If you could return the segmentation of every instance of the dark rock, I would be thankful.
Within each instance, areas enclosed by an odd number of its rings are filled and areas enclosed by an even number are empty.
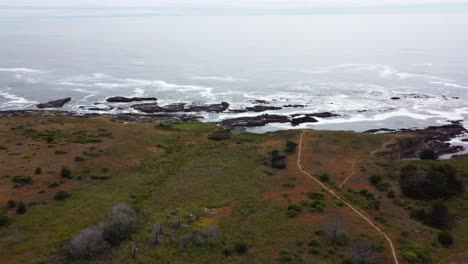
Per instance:
[[[115,109],[114,107],[104,107],[100,108],[102,107],[84,106],[80,106],[79,109],[90,111],[109,111]]]
[[[282,108],[283,107],[267,106],[257,105],[253,107],[247,107],[246,109],[249,111],[258,112],[262,112],[270,110],[281,110]]]
[[[234,113],[244,113],[248,111],[247,109],[229,109],[229,112]]]
[[[47,103],[38,104],[37,107],[38,108],[42,109],[45,108],[58,108],[62,107],[67,103],[71,101],[71,98],[63,98],[65,99],[61,99],[47,102]]]
[[[184,112],[185,110],[185,103],[173,103],[175,104],[170,104],[162,107],[164,110],[164,112]]]
[[[310,117],[327,118],[340,116],[341,115],[331,113],[329,112],[321,112],[321,113],[303,114],[293,114],[292,117],[296,117],[301,116]]]
[[[280,115],[271,115],[265,114],[263,115],[251,117],[242,117],[230,119],[223,120],[220,125],[224,127],[230,129],[236,127],[247,127],[264,126],[269,123],[286,123],[290,122],[290,121],[289,117]]]
[[[219,104],[215,104],[201,105],[193,104],[186,108],[185,111],[188,112],[217,112],[217,113],[226,111],[228,109],[229,105],[229,103],[225,102],[223,102]]]
[[[116,103],[124,103],[132,102],[151,101],[157,101],[157,98],[153,97],[126,97],[119,96],[115,97],[111,97],[106,99],[107,102]]]
[[[398,130],[392,129],[384,128],[381,128],[377,129],[373,129],[365,131],[364,133],[369,133],[373,134],[378,133],[388,133],[395,132]]]
[[[306,107],[306,105],[302,105],[298,104],[294,105],[288,104],[290,105],[285,105],[282,107],[287,108],[302,108]]]
[[[252,100],[251,102],[254,104],[268,104],[271,103],[265,100]]]
[[[402,98],[398,97],[391,97],[391,100],[399,100]]]
[[[164,112],[164,109],[157,105],[157,103],[150,103],[148,104],[142,104],[132,105],[131,107],[136,110],[146,113],[155,113]]]
[[[318,122],[318,120],[311,116],[303,116],[305,117],[294,118],[291,120],[291,124],[294,126],[296,126],[303,123],[313,123]]]
[[[468,139],[463,139],[460,141],[467,142],[468,142]]]

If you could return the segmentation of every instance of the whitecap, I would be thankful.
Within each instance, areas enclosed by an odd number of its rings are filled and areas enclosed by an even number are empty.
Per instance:
[[[191,77],[192,80],[209,80],[216,81],[229,82],[233,82],[237,81],[237,79],[231,76],[225,76],[221,77],[213,76],[194,76],[196,77]]]
[[[457,88],[468,89],[468,87],[459,85],[454,83],[444,82],[443,82],[432,81],[428,83],[433,84],[439,84],[444,86]]]
[[[37,104],[37,102],[35,101],[31,101],[19,96],[9,93],[5,91],[0,91],[0,96],[6,99],[11,100],[3,104],[6,105],[13,105],[22,104],[20,105],[27,104]]]
[[[0,68],[0,72],[4,72],[21,73],[37,73],[42,72],[39,70],[27,68]]]

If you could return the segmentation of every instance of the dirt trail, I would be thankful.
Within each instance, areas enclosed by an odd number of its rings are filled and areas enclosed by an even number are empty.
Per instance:
[[[311,178],[332,195],[342,202],[363,219],[372,227],[377,231],[384,236],[388,243],[389,244],[394,261],[395,264],[399,264],[396,252],[392,241],[389,236],[378,227],[367,217],[357,209],[341,197],[331,189],[329,188],[320,181],[313,176],[302,168],[301,161],[302,148],[303,136],[306,133],[303,129],[300,135],[298,155],[297,164],[298,167],[301,172]]]
[[[356,161],[349,162],[352,164],[351,170],[352,172],[348,177],[347,176],[344,180],[338,187],[340,189],[342,188],[345,183],[346,185],[346,182],[356,174],[355,166],[361,161],[363,160],[358,160]]]

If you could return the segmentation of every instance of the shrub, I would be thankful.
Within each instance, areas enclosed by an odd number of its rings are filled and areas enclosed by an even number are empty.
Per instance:
[[[21,200],[18,204],[18,205],[16,209],[16,213],[18,214],[22,214],[26,213],[27,209],[26,204],[23,202]]]
[[[287,209],[289,210],[293,210],[299,212],[302,210],[301,206],[297,204],[290,204]]]
[[[429,263],[431,262],[431,258],[428,250],[426,249],[421,245],[414,242],[410,242],[412,243],[408,243],[402,247],[400,253],[402,257],[410,263]]]
[[[311,247],[316,247],[314,248],[320,247],[321,244],[320,243],[317,239],[313,239],[307,244]]]
[[[61,176],[65,178],[70,178],[71,180],[72,176],[72,173],[70,169],[68,167],[64,166],[61,169]]]
[[[438,156],[433,150],[429,149],[425,149],[420,152],[419,156],[421,160],[434,160],[438,159]]]
[[[17,203],[15,202],[17,201],[12,200],[8,200],[6,206],[6,208],[10,209],[15,208]]]
[[[279,154],[279,152],[278,150],[274,150],[272,153],[271,158],[271,166],[274,168],[279,169],[283,169],[287,167],[287,160],[286,156]]]
[[[396,197],[396,196],[393,190],[389,190],[391,191],[388,191],[387,196],[388,198],[392,199]]]
[[[248,252],[248,245],[246,243],[242,242],[236,242],[234,246],[234,251],[235,249],[236,253],[240,254],[244,254]]]
[[[231,133],[227,130],[217,130],[213,132],[208,136],[209,139],[217,141],[225,140],[229,140],[231,137]]]
[[[376,187],[379,191],[384,192],[388,191],[390,188],[390,184],[385,182],[381,182],[377,184]]]
[[[329,175],[326,173],[324,173],[320,175],[319,178],[320,180],[324,182],[328,182],[329,180]]]
[[[103,238],[111,244],[113,245],[118,243],[129,238],[131,234],[135,231],[138,225],[138,218],[136,213],[131,206],[124,204],[118,204],[112,208],[111,212],[110,212],[102,223],[103,231]]]
[[[317,200],[321,200],[325,197],[324,196],[322,193],[316,192],[308,192],[307,195],[308,195],[310,199]]]
[[[0,215],[0,227],[3,227],[8,226],[13,223],[13,220],[12,219],[5,215]]]
[[[32,182],[32,177],[30,176],[25,176],[19,175],[21,176],[15,176],[10,180],[17,184],[21,185],[25,185],[33,183]]]
[[[230,249],[226,248],[224,249],[223,250],[223,255],[226,257],[228,257],[232,255],[232,253]]]
[[[433,166],[429,169],[419,169],[415,166],[409,165],[402,168],[400,172],[400,186],[402,191],[406,196],[417,199],[428,200],[442,198],[448,198],[456,194],[464,191],[463,181],[458,177],[455,169],[449,165],[445,165]]]
[[[60,186],[61,185],[57,182],[53,182],[49,184],[48,187],[49,188],[56,188]]]
[[[424,220],[424,223],[431,226],[439,228],[447,228],[452,220],[452,216],[449,212],[447,206],[441,203],[435,203],[427,214]]]
[[[82,230],[70,240],[64,248],[65,251],[69,257],[74,258],[94,257],[105,252],[110,249],[111,246],[117,244],[126,239],[135,231],[138,225],[138,220],[136,212],[129,205],[123,204],[118,204],[112,208],[111,212],[106,217],[106,218],[97,225]]]
[[[102,238],[103,231],[101,227],[97,226],[84,229],[74,236],[65,248],[66,253],[73,258],[94,257],[107,251],[110,247],[109,243]]]
[[[376,185],[382,181],[382,177],[378,175],[371,175],[373,176],[369,177],[369,180],[372,185]]]
[[[287,210],[287,214],[286,212],[288,218],[295,218],[299,213],[298,211],[294,210]]]
[[[42,169],[40,168],[36,168],[35,173],[37,175],[41,174],[42,173]]]
[[[54,199],[59,201],[68,199],[69,198],[72,196],[71,194],[65,191],[59,191],[54,195]]]
[[[79,156],[78,156],[74,158],[74,161],[77,162],[84,162],[85,160],[83,157]]]
[[[443,231],[438,234],[438,240],[441,245],[448,248],[449,247],[453,244],[453,238],[452,234],[447,231]]]
[[[297,254],[286,250],[282,250],[280,253],[278,258],[277,259],[278,262],[282,264],[298,264],[303,263],[303,260],[301,256]]]
[[[65,151],[59,150],[57,150],[53,152],[57,155],[63,155],[68,153]]]
[[[105,175],[103,176],[93,175],[89,177],[93,180],[107,180],[111,179],[111,176],[107,176]]]
[[[286,146],[285,151],[289,153],[293,153],[295,152],[297,147],[297,143],[290,141],[289,140],[286,144]]]

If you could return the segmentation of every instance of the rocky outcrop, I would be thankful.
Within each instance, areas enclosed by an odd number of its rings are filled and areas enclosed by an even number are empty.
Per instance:
[[[299,124],[306,123],[313,123],[318,122],[318,120],[311,116],[303,116],[305,117],[294,118],[291,120],[291,124],[294,126],[301,125]]]
[[[157,113],[164,112],[162,108],[156,103],[150,103],[148,104],[139,104],[131,106],[133,109],[146,113]]]
[[[153,97],[127,97],[118,96],[114,97],[111,97],[106,99],[107,102],[116,103],[125,103],[133,102],[152,101],[157,101],[157,98]]]
[[[223,120],[221,123],[221,127],[222,126],[229,129],[236,127],[247,127],[264,126],[269,123],[286,123],[290,122],[290,120],[288,116],[278,115],[274,115],[264,114],[264,115],[249,117],[242,117],[230,119]]]
[[[186,108],[185,109],[186,112],[214,112],[218,113],[223,112],[227,110],[229,106],[229,103],[225,102],[223,102],[219,104],[203,104],[199,105],[197,104],[193,104],[191,105]]]
[[[246,107],[247,111],[260,112],[262,112],[272,110],[280,110],[283,108],[281,107],[269,106],[259,105],[255,105],[257,106],[250,107]]]
[[[290,104],[288,105],[283,105],[284,108],[303,108],[307,106],[305,105],[297,104],[295,105]]]
[[[320,113],[304,114],[293,114],[292,117],[296,117],[301,116],[310,117],[327,118],[336,117],[340,116],[340,115],[329,112],[318,112]]]
[[[65,98],[57,100],[46,102],[48,103],[42,103],[37,105],[37,108],[43,109],[44,108],[60,108],[64,106],[67,103],[71,101],[71,98]]]

